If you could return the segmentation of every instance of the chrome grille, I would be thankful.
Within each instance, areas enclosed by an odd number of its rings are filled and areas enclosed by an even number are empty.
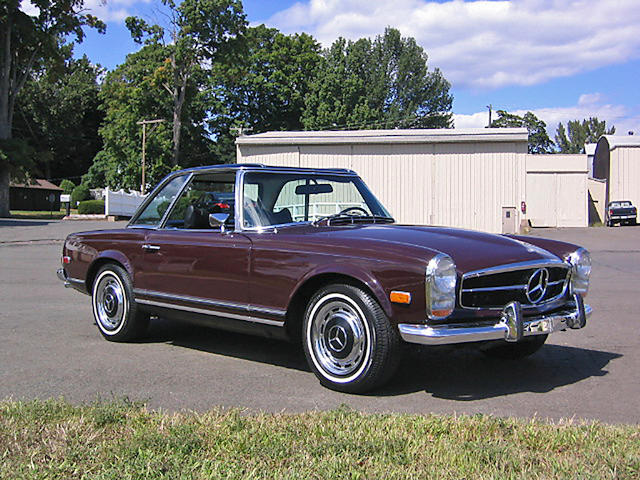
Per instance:
[[[463,276],[460,292],[460,305],[464,308],[480,309],[485,308],[501,309],[508,303],[512,301],[518,301],[524,306],[538,306],[546,304],[558,299],[565,293],[568,280],[569,266],[561,263],[556,264],[530,265],[523,268],[516,268],[505,266],[504,271],[493,269],[488,272],[471,272]],[[540,282],[541,275],[545,278],[544,283],[546,287],[543,294],[538,298],[531,293]],[[547,270],[544,274],[540,270]]]

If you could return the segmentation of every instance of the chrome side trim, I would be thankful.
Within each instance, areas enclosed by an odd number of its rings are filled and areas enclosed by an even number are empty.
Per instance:
[[[509,334],[509,327],[503,318],[492,324],[450,324],[434,326],[410,324],[399,324],[398,328],[404,341],[425,345],[441,345],[494,340],[506,340]],[[524,318],[522,322],[522,337],[534,335],[548,334],[570,328],[576,329],[581,327],[578,321],[581,317],[580,307],[576,306],[574,310],[565,310],[551,314]],[[584,305],[584,320],[592,315],[592,308],[588,305]]]
[[[192,296],[168,294],[167,293],[141,289],[134,289],[134,295],[138,295],[151,297],[164,300],[175,301],[180,301],[192,303],[215,308],[225,308],[237,310],[250,313],[265,314],[280,317],[285,317],[286,310],[275,309],[266,307],[253,306],[246,304],[231,302],[216,301]],[[180,307],[168,302],[167,305],[171,305],[177,308]],[[140,303],[143,301],[136,299]]]
[[[136,303],[174,309],[215,316],[263,324],[282,327],[284,325],[284,321],[278,321],[244,315],[235,314],[206,309],[191,307],[169,303],[150,300],[136,299]]]

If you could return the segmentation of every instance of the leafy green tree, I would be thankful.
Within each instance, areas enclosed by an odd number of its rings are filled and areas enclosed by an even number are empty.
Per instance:
[[[67,44],[69,37],[80,43],[84,37],[83,26],[94,27],[103,33],[105,24],[84,11],[84,0],[31,0],[32,5],[36,8],[36,14],[32,16],[26,14],[20,9],[21,0],[3,0],[0,4],[0,89],[0,217],[9,216],[9,186],[10,176],[25,173],[25,161],[28,157],[28,147],[13,139],[13,123],[16,103],[26,82],[34,69],[63,55],[65,49],[61,47]]]
[[[223,162],[235,161],[235,150],[233,128],[238,127],[249,128],[252,134],[275,130],[299,130],[303,128],[301,118],[305,105],[305,99],[310,92],[310,83],[317,74],[322,59],[318,42],[308,34],[283,35],[278,30],[261,25],[247,30],[241,46],[237,49],[233,63],[215,66],[211,80],[213,105],[210,128],[216,139],[218,155]]]
[[[62,188],[65,194],[71,194],[73,190],[76,186],[72,181],[68,179],[63,179],[59,186],[61,188]]]
[[[525,127],[528,131],[528,152],[534,154],[543,154],[554,153],[553,147],[554,143],[549,137],[546,131],[546,123],[540,119],[531,112],[527,112],[524,116],[519,116],[502,110],[497,111],[498,118],[491,123],[491,127]]]
[[[613,135],[615,132],[615,126],[607,128],[605,120],[601,121],[596,117],[591,117],[588,119],[569,121],[568,120],[566,129],[562,123],[559,123],[556,132],[555,138],[558,149],[562,153],[585,153],[585,143],[596,143],[601,136],[606,135]]]
[[[25,85],[17,104],[14,125],[14,136],[30,143],[37,153],[35,165],[36,173],[46,178],[79,177],[87,171],[95,155],[101,148],[101,140],[98,134],[98,129],[103,116],[99,109],[99,87],[97,79],[103,72],[101,68],[91,64],[86,56],[79,59],[68,58],[61,62],[47,64],[41,72],[37,72]]]
[[[74,188],[71,193],[71,198],[72,206],[76,206],[80,202],[91,198],[90,191],[89,187],[85,184],[81,184]]]
[[[429,70],[426,54],[413,38],[403,38],[397,29],[387,28],[384,33],[373,40],[361,39],[354,42],[339,38],[323,55],[324,59],[311,86],[311,92],[307,97],[301,123],[308,129],[353,128],[447,128],[452,126],[450,85],[439,69]]]
[[[171,166],[176,167],[180,162],[180,147],[182,136],[183,111],[189,90],[198,87],[197,79],[202,77],[201,72],[222,61],[230,54],[246,27],[246,20],[240,0],[184,0],[178,5],[172,0],[160,0],[168,10],[169,25],[163,26],[157,24],[151,25],[139,17],[127,17],[126,24],[136,42],[162,47],[162,51],[166,52],[166,61],[163,67],[156,72],[159,83],[168,93],[172,101],[172,136],[173,152]]]
[[[83,181],[93,187],[139,189],[141,182],[141,163],[142,129],[137,122],[144,119],[170,119],[173,111],[173,101],[161,84],[169,52],[166,46],[146,45],[138,52],[128,55],[125,62],[106,75],[99,96],[105,116],[103,124],[99,131],[103,141],[103,148],[96,156],[93,163]],[[209,162],[211,143],[204,125],[205,111],[198,89],[194,87],[187,89],[181,115],[183,116],[182,166],[186,167]],[[171,122],[163,122],[147,129],[146,150],[146,182],[152,186],[168,173],[180,167],[173,164],[172,136],[173,132]]]

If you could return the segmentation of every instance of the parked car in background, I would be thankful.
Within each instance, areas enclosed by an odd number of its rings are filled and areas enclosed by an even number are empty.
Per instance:
[[[173,172],[154,189],[125,228],[71,234],[64,243],[59,278],[67,285],[91,296],[94,319],[103,337],[112,341],[129,341],[143,335],[152,316],[194,321],[221,328],[301,342],[310,367],[323,385],[340,391],[363,392],[381,386],[392,377],[400,361],[403,343],[430,345],[472,343],[489,355],[512,359],[530,355],[542,347],[549,333],[584,327],[592,309],[582,301],[588,290],[591,267],[590,253],[576,245],[539,238],[492,234],[451,228],[398,225],[356,173],[350,170],[271,167],[256,165],[221,165]]]
[[[618,200],[618,201],[610,201],[607,207],[605,216],[606,218],[606,226],[613,226],[617,223],[621,224],[636,225],[637,221],[637,208],[629,201],[624,201]]]

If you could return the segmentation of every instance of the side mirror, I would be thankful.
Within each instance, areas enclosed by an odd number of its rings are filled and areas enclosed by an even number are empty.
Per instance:
[[[225,231],[225,224],[228,219],[230,215],[226,213],[213,213],[209,215],[209,225],[213,228],[220,228],[222,233]]]

